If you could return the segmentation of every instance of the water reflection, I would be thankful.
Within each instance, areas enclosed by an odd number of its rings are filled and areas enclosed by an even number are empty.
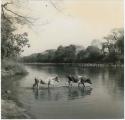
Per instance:
[[[85,96],[90,95],[91,95],[92,91],[92,88],[90,87],[84,87],[86,88],[80,87],[61,87],[59,88],[46,88],[36,89],[38,88],[33,89],[33,93],[36,100],[47,101],[51,101],[66,100],[72,100],[85,97]]]
[[[39,95],[39,89],[38,88],[34,88],[33,90],[35,99],[38,99]]]
[[[120,96],[122,100],[123,99],[124,91],[124,69],[120,68],[86,68],[67,66],[63,65],[57,66],[42,66],[32,65],[27,67],[31,68],[28,70],[30,71],[37,72],[37,76],[44,79],[45,77],[45,79],[49,76],[58,75],[60,79],[61,84],[67,83],[68,79],[65,77],[70,74],[77,75],[83,75],[90,76],[88,77],[92,80],[93,86],[97,91],[97,88],[100,88],[102,90],[107,91],[107,93],[111,96],[117,98],[118,100]],[[53,90],[46,92],[48,91],[44,90],[39,91],[41,95],[41,99],[46,99],[51,100],[55,100],[53,99],[50,94],[53,96],[57,96],[57,99],[54,99],[57,100],[59,100],[60,96],[66,98],[67,95],[67,98],[67,99],[71,99],[79,97],[81,95],[77,95],[81,90],[78,89],[78,90],[73,91],[73,87],[71,91],[70,89],[69,92],[66,92],[68,89],[66,90],[63,89],[65,88],[60,88],[60,90]],[[86,93],[84,92],[86,91],[82,92],[80,93]],[[49,92],[53,92],[51,93],[49,94]],[[76,97],[72,97],[73,95]],[[43,94],[46,93],[46,95]],[[67,93],[69,93],[69,95],[68,95]],[[47,99],[47,95],[48,95],[48,97]],[[68,96],[70,96],[69,98],[68,97]],[[72,90],[72,94],[71,92]]]
[[[124,114],[124,69],[120,68],[85,68],[79,67],[65,66],[54,66],[30,65],[26,67],[29,74],[18,82],[21,87],[18,87],[18,88],[20,92],[18,92],[19,100],[27,107],[25,108],[30,108],[29,112],[38,118],[70,118],[70,119],[75,118],[100,118],[114,118],[123,118]],[[88,87],[84,88],[78,88],[78,85],[74,86],[71,88],[67,87],[63,87],[68,80],[66,76],[70,74],[77,75],[85,75],[89,77],[92,81],[92,88]],[[32,91],[31,87],[34,81],[34,78],[37,77],[42,79],[46,79],[54,75],[58,75],[60,79],[59,87],[50,88],[50,89],[46,88],[42,85],[40,89],[41,90],[35,89]],[[28,88],[29,89],[24,89],[24,88]]]
[[[69,88],[68,91],[68,99],[74,99],[84,97],[88,95],[91,95],[92,89],[91,87],[87,87],[83,88],[84,87],[78,87],[80,88],[74,87],[76,88],[71,89],[73,88]]]

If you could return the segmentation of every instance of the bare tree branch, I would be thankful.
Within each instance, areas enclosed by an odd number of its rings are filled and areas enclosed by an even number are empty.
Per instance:
[[[17,16],[22,18],[28,22],[31,23],[27,18],[16,13],[11,10],[7,9],[9,8],[4,7],[6,10],[12,13]]]
[[[11,1],[10,3],[8,2],[4,4],[1,5],[4,7],[8,5],[9,4],[13,4]]]
[[[49,0],[51,4],[57,11],[62,12],[53,2],[52,0]]]
[[[56,10],[64,15],[72,17],[71,16],[71,15],[66,14],[60,9],[59,9],[53,1],[54,0],[49,0],[50,3]]]
[[[6,5],[11,4],[13,3],[7,3],[9,2],[6,3],[0,6],[2,6],[2,11],[5,18],[5,16],[4,12],[5,14],[4,10],[5,10],[21,18],[22,18],[27,22],[31,24],[33,23],[31,21],[26,18],[28,17],[25,17],[16,13],[17,12],[14,12],[11,10],[6,7],[8,6]]]
[[[2,5],[1,4],[2,13],[3,17],[10,23],[12,23],[6,16],[4,12],[4,9]]]

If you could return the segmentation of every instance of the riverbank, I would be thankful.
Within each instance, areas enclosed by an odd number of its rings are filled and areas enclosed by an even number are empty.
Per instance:
[[[3,100],[2,98],[1,103],[1,108],[2,106],[1,114],[1,118],[4,119],[18,119],[16,118],[20,119],[23,119],[30,118],[26,113],[25,115],[26,110],[19,106],[12,100]]]
[[[124,64],[117,64],[109,63],[111,64],[105,63],[38,63],[32,62],[34,63],[23,63],[25,64],[29,65],[27,64],[31,65],[29,64],[36,65],[38,64],[39,65],[68,65],[76,67],[98,67],[96,68],[103,67],[124,67]]]
[[[26,113],[26,111],[22,106],[17,103],[17,100],[15,95],[14,97],[14,92],[12,86],[13,85],[15,81],[14,81],[10,78],[17,76],[22,76],[27,74],[27,72],[24,67],[24,66],[14,61],[10,60],[2,60],[1,65],[2,65],[1,70],[1,98],[1,118],[4,119],[12,119],[19,118],[17,119],[22,118],[20,119],[30,118]]]
[[[3,60],[2,59],[1,66],[1,77],[8,77],[16,75],[23,75],[27,74],[27,72],[24,67],[23,64],[21,64],[15,61],[7,59]]]

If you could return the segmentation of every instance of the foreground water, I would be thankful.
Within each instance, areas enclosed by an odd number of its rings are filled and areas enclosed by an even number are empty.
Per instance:
[[[55,66],[31,65],[27,65],[26,68],[29,73],[28,75],[22,78],[17,78],[21,80],[16,81],[16,89],[15,94],[18,100],[25,108],[28,112],[30,114],[35,118],[54,118],[52,119],[59,118],[61,119],[66,118],[74,119],[89,118],[123,118],[124,116],[124,73],[122,68],[81,68],[61,65]],[[69,74],[85,75],[89,76],[93,83],[89,88],[87,83],[86,85],[87,87],[83,89],[83,87],[79,88],[75,85],[71,88],[64,86],[67,84],[67,80],[66,76]],[[60,83],[56,85],[56,86],[49,89],[46,88],[41,86],[39,91],[38,89],[34,90],[31,88],[34,82],[34,78],[37,77],[43,79],[47,79],[50,75],[50,77],[56,75],[58,75],[60,79]]]

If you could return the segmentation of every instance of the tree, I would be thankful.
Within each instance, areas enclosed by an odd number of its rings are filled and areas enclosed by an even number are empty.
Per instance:
[[[17,29],[15,25],[15,23],[21,24],[26,21],[28,20],[24,17],[20,15],[19,15],[16,13],[7,8],[7,4],[8,5],[13,3],[6,3],[2,4],[1,7],[2,10],[1,15],[1,55],[2,59],[6,58],[15,57],[19,55],[20,55],[21,52],[23,52],[23,47],[27,46],[30,47],[30,45],[28,43],[28,33],[25,32],[21,34],[14,34],[14,31],[18,30]],[[10,12],[12,15],[11,15],[7,12]],[[13,15],[16,15],[16,17],[14,16]],[[19,21],[20,19],[20,23]]]
[[[115,44],[117,46],[119,53],[123,55],[124,53],[124,32],[122,28],[121,32],[120,30],[118,34],[120,35],[117,37],[117,40]]]
[[[110,52],[115,52],[116,54],[119,53],[117,54],[121,53],[121,49],[123,48],[122,44],[124,40],[124,32],[122,28],[118,28],[120,29],[113,29],[110,34],[103,38],[107,41],[103,43],[103,45],[102,49],[105,50],[103,49],[108,48],[109,52],[112,53]]]
[[[78,52],[77,57],[77,62],[85,62],[86,57],[86,53],[85,55],[86,51],[84,50],[82,50]]]
[[[64,62],[64,47],[63,46],[59,46],[55,52],[55,57],[54,61],[57,62]]]
[[[55,57],[54,61],[57,62],[64,62],[69,63],[67,62],[71,63],[69,62],[75,62],[76,56],[76,49],[75,45],[68,45],[70,46],[62,47],[64,46],[59,46],[55,52],[55,56],[54,59]]]
[[[70,45],[66,47],[65,46],[64,53],[64,62],[69,62],[70,63],[75,62],[76,56],[76,49],[75,45]]]
[[[107,54],[104,54],[104,61],[116,63],[117,62],[123,61],[124,57],[123,59],[124,54],[123,56],[124,52],[124,30],[121,28],[117,29],[113,29],[109,35],[103,38],[107,41],[103,43],[102,44],[102,49],[103,53],[104,53],[106,48],[108,49],[108,50]]]
[[[85,56],[86,62],[96,62],[100,61],[101,55],[101,51],[98,47],[92,46],[88,46],[85,52]]]

